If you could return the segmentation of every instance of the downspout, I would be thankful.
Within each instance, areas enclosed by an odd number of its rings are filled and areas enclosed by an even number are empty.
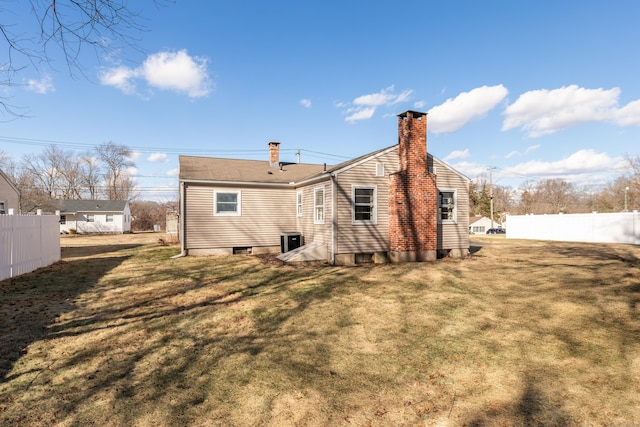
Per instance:
[[[333,173],[330,174],[331,186],[332,213],[331,224],[331,246],[330,250],[331,254],[331,265],[335,265],[335,254],[337,237],[336,228],[336,219],[337,213],[336,204],[336,194],[335,187],[336,189],[335,181],[336,175]]]
[[[178,236],[180,240],[181,249],[181,253],[171,257],[171,259],[174,259],[186,256],[185,242],[184,223],[184,213],[186,189],[185,188],[184,182],[180,182],[179,219]]]

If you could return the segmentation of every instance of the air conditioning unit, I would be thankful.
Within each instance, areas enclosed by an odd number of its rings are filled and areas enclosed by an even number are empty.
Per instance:
[[[285,232],[281,234],[281,252],[284,253],[288,252],[294,249],[299,248],[302,244],[302,236],[300,232]]]

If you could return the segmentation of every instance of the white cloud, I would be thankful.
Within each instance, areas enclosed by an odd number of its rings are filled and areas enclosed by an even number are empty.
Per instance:
[[[367,108],[356,109],[348,111],[351,113],[345,120],[352,123],[361,120],[370,119],[374,114],[377,108],[373,107],[369,107]]]
[[[306,108],[311,108],[312,104],[311,100],[307,99],[302,99],[299,101],[300,105],[301,105]]]
[[[480,176],[486,175],[487,171],[486,165],[478,164],[479,163],[469,162],[464,161],[460,162],[450,165],[455,169],[462,173],[466,176],[473,179]]]
[[[618,108],[619,88],[606,89],[588,89],[573,85],[551,90],[543,89],[530,91],[523,94],[512,104],[507,107],[504,112],[505,117],[502,128],[503,132],[515,128],[520,128],[526,132],[529,137],[537,137],[548,134],[554,133],[564,128],[588,122],[603,121],[612,121],[622,126],[640,124],[640,101],[633,101],[622,108]]]
[[[136,93],[136,80],[141,79],[145,81],[147,85],[163,90],[168,90],[187,95],[190,99],[205,96],[211,91],[211,83],[207,68],[207,60],[203,58],[190,56],[185,49],[176,52],[168,51],[159,52],[148,56],[141,66],[134,69],[122,66],[104,69],[98,74],[101,84],[115,87],[128,94]]]
[[[502,85],[494,86],[483,86],[467,92],[460,93],[457,97],[449,99],[442,104],[429,110],[429,130],[434,134],[454,132],[458,130],[470,121],[484,116],[507,96],[508,90]]]
[[[337,103],[336,106],[340,108],[346,108],[345,113],[349,115],[344,120],[351,123],[361,120],[370,119],[379,107],[396,105],[396,104],[408,101],[413,92],[412,90],[406,90],[400,93],[395,93],[395,89],[393,85],[379,92],[360,96],[354,99],[351,104],[343,103]]]
[[[127,94],[131,94],[135,92],[135,84],[130,80],[139,77],[140,73],[127,67],[122,66],[103,70],[99,75],[100,83],[104,85],[116,87]]]
[[[40,94],[44,94],[55,91],[55,88],[52,82],[52,78],[48,75],[44,75],[40,80],[28,79],[27,82],[27,89],[36,93]]]
[[[614,119],[615,123],[621,126],[640,125],[640,99],[632,102],[621,108],[614,113]]]
[[[127,159],[133,162],[134,162],[139,158],[141,157],[142,153],[139,151],[131,151],[130,154]]]
[[[167,163],[169,162],[169,158],[166,153],[161,153],[157,152],[159,153],[153,153],[147,157],[147,161],[151,163]]]
[[[170,170],[166,172],[166,175],[170,177],[179,177],[179,168],[173,168],[175,169],[170,169]]]
[[[514,157],[521,155],[521,153],[519,151],[515,150],[516,151],[512,151],[506,155],[504,157],[508,159]]]
[[[567,157],[561,160],[552,162],[537,161],[531,161],[519,164],[511,168],[505,168],[503,172],[531,176],[560,177],[570,175],[589,174],[599,172],[607,172],[611,170],[619,163],[619,159],[612,158],[606,153],[598,153],[591,149],[584,149],[578,151]]]
[[[422,110],[426,105],[426,101],[415,101],[413,105],[415,109],[420,110]]]
[[[452,152],[444,158],[445,161],[449,161],[455,159],[462,159],[470,157],[470,153],[468,148],[464,150],[456,150]]]
[[[525,154],[527,154],[536,150],[540,148],[541,146],[540,144],[536,144],[536,145],[529,146],[525,151]]]

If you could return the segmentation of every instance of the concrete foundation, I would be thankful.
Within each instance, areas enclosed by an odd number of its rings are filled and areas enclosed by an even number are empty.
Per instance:
[[[430,251],[389,251],[389,258],[392,263],[411,262],[415,262],[432,261],[437,259],[437,251],[433,250],[434,251],[428,250]]]

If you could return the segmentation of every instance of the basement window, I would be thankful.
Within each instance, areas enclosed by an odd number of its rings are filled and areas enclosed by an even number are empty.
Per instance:
[[[356,253],[354,259],[355,264],[359,264],[374,263],[374,254],[372,253]]]
[[[232,253],[235,255],[240,254],[244,255],[248,255],[252,254],[252,247],[233,247],[232,249]]]

